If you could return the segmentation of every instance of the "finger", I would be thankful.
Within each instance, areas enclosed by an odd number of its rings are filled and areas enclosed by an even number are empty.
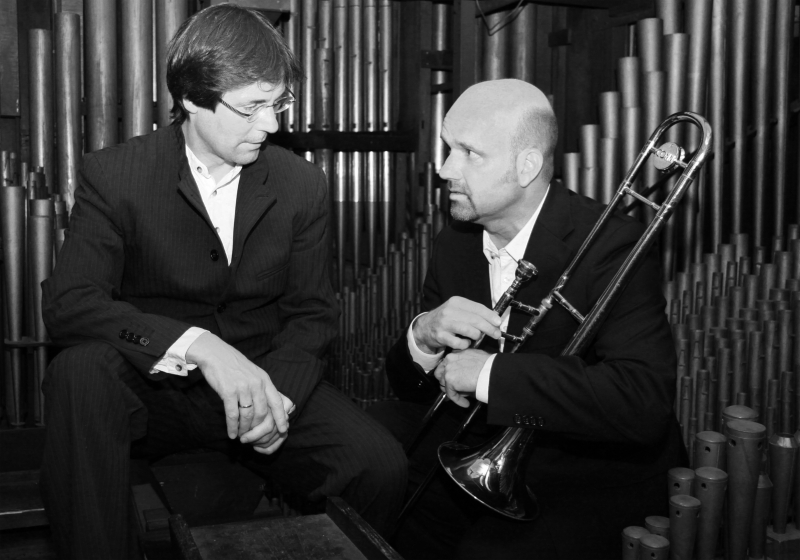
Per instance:
[[[288,434],[286,433],[281,433],[278,437],[273,443],[266,447],[259,446],[254,448],[254,450],[260,453],[264,454],[269,455],[277,451],[287,438]]]
[[[277,431],[272,415],[269,413],[262,423],[253,427],[252,429],[240,436],[240,441],[243,443],[253,443],[263,438],[267,435],[274,432],[277,433]]]
[[[239,397],[237,406],[239,414],[237,433],[240,436],[250,430],[251,426],[255,425],[253,421],[255,413],[255,405],[253,404],[252,397],[250,394],[245,393]]]
[[[446,392],[449,399],[459,406],[465,408],[469,407],[469,400],[448,385],[446,387]]]
[[[289,398],[282,394],[281,395],[284,409],[287,415],[287,416],[293,413],[296,408],[294,404]]]
[[[267,447],[272,444],[275,440],[282,435],[276,429],[271,432],[265,435],[257,440],[251,442],[251,445],[256,446],[263,447]]]
[[[288,417],[283,405],[283,401],[281,393],[277,390],[267,375],[265,382],[265,395],[268,402],[272,417],[278,429],[281,433],[285,433],[288,428]]]
[[[251,391],[251,396],[253,404],[252,411],[252,417],[248,426],[243,425],[240,418],[239,435],[240,437],[246,433],[251,429],[261,424],[270,413],[270,408],[265,395],[263,382],[260,380]]]
[[[238,433],[239,419],[238,396],[234,394],[229,396],[223,397],[223,402],[225,413],[226,425],[228,436],[231,439],[236,438]]]

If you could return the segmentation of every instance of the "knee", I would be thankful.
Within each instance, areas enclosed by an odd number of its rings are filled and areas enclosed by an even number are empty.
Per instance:
[[[109,377],[109,372],[113,371],[117,362],[121,362],[122,358],[116,349],[104,342],[93,341],[64,349],[52,360],[48,368],[43,384],[43,389],[50,393],[59,393],[64,391],[73,392],[91,385],[96,385],[100,380]]]
[[[400,443],[393,436],[380,426],[375,426],[374,433],[372,437],[373,444],[362,446],[360,475],[379,487],[395,487],[400,486],[405,489],[408,473],[408,459]]]

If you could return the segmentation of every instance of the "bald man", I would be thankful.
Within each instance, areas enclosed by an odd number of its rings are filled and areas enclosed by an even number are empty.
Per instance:
[[[581,356],[559,357],[578,326],[572,315],[556,304],[535,334],[515,354],[498,352],[501,330],[519,335],[529,316],[511,308],[499,317],[492,309],[514,278],[517,262],[523,258],[538,267],[538,275],[519,290],[516,300],[537,306],[554,285],[603,211],[602,205],[551,182],[558,123],[546,98],[536,87],[516,79],[483,82],[466,90],[446,115],[441,136],[451,151],[439,174],[448,182],[453,222],[436,240],[424,286],[423,312],[388,353],[387,372],[400,402],[382,404],[370,412],[406,444],[432,401],[441,390],[450,398],[410,458],[410,493],[437,461],[437,445],[452,438],[469,405],[477,399],[486,405],[463,442],[478,445],[502,428],[522,426],[536,428],[533,454],[524,474],[541,510],[535,522],[518,522],[492,512],[458,488],[442,470],[397,531],[395,543],[404,558],[618,558],[620,533],[627,525],[641,525],[647,515],[666,515],[666,471],[687,461],[673,412],[676,360],[665,309],[658,258],[654,251],[643,263],[586,352]],[[588,313],[645,229],[627,216],[614,215],[562,293],[584,315]],[[483,334],[486,338],[477,350],[468,347]]]

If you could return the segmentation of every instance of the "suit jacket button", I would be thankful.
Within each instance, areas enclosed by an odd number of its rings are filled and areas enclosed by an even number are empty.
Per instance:
[[[220,303],[217,307],[217,311],[218,313],[222,313],[224,312],[226,308],[226,304],[224,303]]]
[[[126,335],[125,339],[129,342],[134,343],[136,335],[134,333],[130,332]]]
[[[210,252],[210,257],[212,261],[216,261],[219,259],[219,255],[216,249],[212,249]]]
[[[124,329],[119,332],[119,338],[121,339],[125,339],[126,335],[127,337],[128,331],[125,329]]]
[[[144,347],[145,345],[146,347],[149,343],[150,342],[148,338],[144,337],[143,337],[139,340],[139,344]]]
[[[521,425],[521,416],[518,414],[514,414],[514,422],[519,425],[520,423]]]
[[[544,427],[545,423],[545,419],[542,417],[538,417],[537,420],[537,425],[540,427]]]

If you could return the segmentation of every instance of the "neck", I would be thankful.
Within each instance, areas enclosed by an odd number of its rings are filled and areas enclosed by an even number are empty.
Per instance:
[[[503,216],[502,219],[496,220],[483,224],[484,228],[497,249],[501,249],[508,245],[525,226],[531,218],[541,203],[547,191],[547,184],[543,187],[539,186],[535,188],[531,184],[529,194],[529,198],[522,199],[517,205],[513,207],[511,214]]]
[[[206,145],[198,135],[187,119],[181,126],[184,136],[187,145],[198,159],[206,166],[212,178],[217,182],[229,172],[235,166],[225,161],[208,149]]]

